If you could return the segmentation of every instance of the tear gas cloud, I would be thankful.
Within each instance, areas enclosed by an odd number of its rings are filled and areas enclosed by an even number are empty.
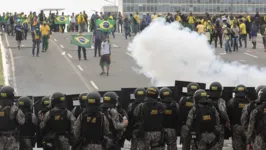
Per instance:
[[[257,86],[262,84],[266,84],[266,68],[259,68],[255,66],[246,65],[235,62],[225,62],[220,57],[215,55],[215,50],[210,47],[205,36],[201,36],[194,32],[190,32],[190,30],[186,28],[185,29],[178,23],[166,24],[163,19],[161,19],[154,22],[141,33],[137,35],[129,45],[128,50],[140,68],[137,71],[150,78],[153,84],[157,86],[173,86],[175,80],[191,81],[196,82],[201,82],[209,84],[214,81],[218,81],[224,86],[235,86],[238,84],[243,84],[247,86]]]

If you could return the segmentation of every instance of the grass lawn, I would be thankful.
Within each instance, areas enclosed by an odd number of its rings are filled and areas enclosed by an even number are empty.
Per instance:
[[[0,85],[4,85],[5,84],[4,81],[4,75],[3,70],[2,57],[2,53],[0,48]]]

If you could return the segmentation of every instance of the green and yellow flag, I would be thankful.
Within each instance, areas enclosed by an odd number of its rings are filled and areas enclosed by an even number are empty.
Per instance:
[[[96,26],[99,26],[102,31],[105,32],[112,32],[114,27],[115,21],[113,20],[98,20],[100,19],[96,20]]]
[[[55,24],[68,24],[69,22],[69,16],[57,16],[55,19]]]
[[[72,44],[86,48],[91,48],[92,42],[92,35],[72,35],[72,37],[71,44]]]

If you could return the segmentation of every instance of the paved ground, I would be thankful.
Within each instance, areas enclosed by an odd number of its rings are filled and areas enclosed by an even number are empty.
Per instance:
[[[15,80],[16,91],[18,95],[48,95],[56,91],[60,91],[69,94],[74,94],[86,91],[99,90],[117,90],[123,87],[145,87],[149,85],[149,80],[142,75],[140,75],[133,71],[132,67],[136,66],[134,62],[130,56],[126,54],[126,48],[130,40],[125,40],[122,34],[118,34],[116,38],[112,40],[112,63],[110,76],[100,76],[99,74],[101,71],[99,64],[100,57],[94,57],[94,52],[91,48],[87,50],[88,61],[83,60],[79,61],[77,55],[77,47],[70,44],[71,34],[67,33],[63,34],[56,33],[51,36],[48,52],[44,53],[40,52],[40,57],[32,57],[32,43],[30,38],[22,43],[22,47],[19,51],[16,46],[16,42],[14,37],[6,36],[2,37],[7,59],[9,59],[8,63],[11,67],[11,71],[14,71],[13,75],[10,79]],[[251,42],[248,40],[248,48],[241,48],[238,52],[234,52],[226,54],[224,53],[224,49],[218,48],[216,50],[216,54],[227,61],[238,61],[245,64],[255,65],[262,67],[266,65],[266,53],[264,52],[261,38],[258,38],[257,50],[252,50]],[[231,140],[225,142],[224,150],[231,150]],[[124,148],[129,148],[128,141]]]

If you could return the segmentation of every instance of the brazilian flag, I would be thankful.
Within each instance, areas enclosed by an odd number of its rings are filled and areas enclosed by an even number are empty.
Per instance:
[[[100,19],[96,20],[96,26],[99,26],[102,31],[105,32],[112,32],[115,24],[115,21],[113,20],[98,20]]]
[[[69,16],[56,16],[55,20],[55,24],[68,24],[69,22]]]
[[[72,37],[71,44],[72,44],[86,48],[91,48],[92,42],[92,35],[72,35]]]

